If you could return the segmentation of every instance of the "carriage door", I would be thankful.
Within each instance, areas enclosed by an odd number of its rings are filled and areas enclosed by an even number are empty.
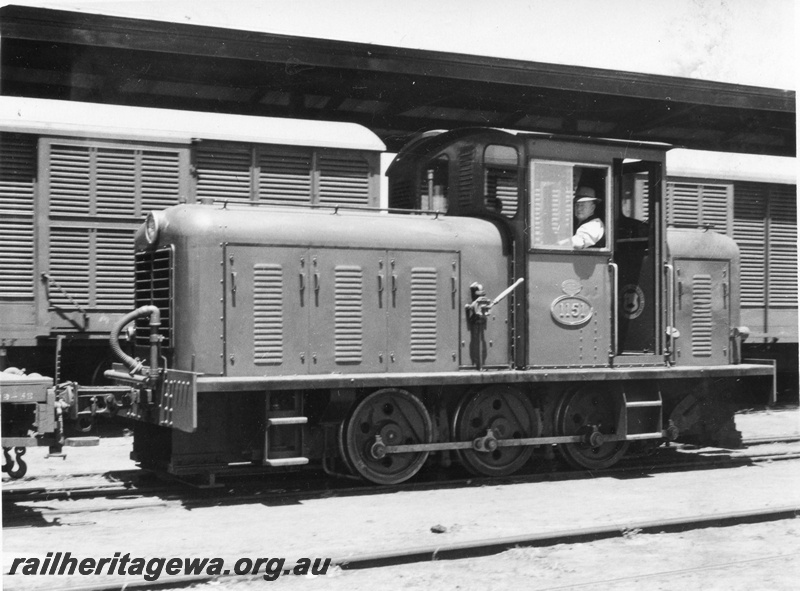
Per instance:
[[[616,291],[616,312],[617,322],[615,339],[617,363],[630,363],[653,362],[653,357],[661,354],[660,334],[661,316],[660,277],[658,264],[661,252],[662,228],[658,222],[661,218],[661,163],[649,161],[623,162],[617,159],[615,166],[617,197],[614,209],[615,222],[613,260],[617,266]]]

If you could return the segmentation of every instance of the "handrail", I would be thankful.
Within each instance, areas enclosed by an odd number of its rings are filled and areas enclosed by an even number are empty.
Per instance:
[[[618,290],[619,272],[618,265],[610,260],[608,264],[613,276],[612,283],[612,302],[611,306],[612,318],[612,322],[611,327],[613,332],[612,349],[609,356],[614,358],[618,353],[618,335],[619,331],[617,326],[618,320]]]
[[[228,205],[235,207],[239,206],[244,207],[280,207],[310,209],[320,209],[331,210],[334,215],[338,214],[339,210],[348,210],[370,212],[377,212],[413,214],[422,214],[431,215],[437,218],[445,213],[440,210],[420,209],[390,208],[385,208],[377,206],[371,206],[340,204],[298,203],[289,201],[283,202],[279,200],[264,202],[260,201],[234,202],[225,200],[219,203],[221,209],[230,209]],[[213,206],[219,204],[215,202],[208,204],[203,204]],[[199,200],[195,204],[201,204]]]
[[[672,341],[675,328],[674,324],[675,320],[675,293],[674,266],[669,263],[664,263],[664,269],[667,275],[667,341],[666,356],[668,360],[672,355]]]

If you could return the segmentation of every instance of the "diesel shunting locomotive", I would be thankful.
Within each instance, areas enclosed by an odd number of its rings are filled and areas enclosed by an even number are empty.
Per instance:
[[[741,345],[749,331],[739,324],[739,255],[734,241],[708,228],[665,227],[665,155],[670,146],[476,128],[424,133],[407,144],[389,168],[389,208],[241,204],[207,199],[151,213],[135,237],[135,309],[117,322],[111,333],[111,346],[120,361],[106,376],[129,389],[119,398],[120,413],[136,421],[133,456],[144,466],[178,475],[215,475],[236,470],[276,472],[316,463],[332,473],[350,472],[374,483],[393,484],[412,478],[431,456],[447,462],[455,458],[476,475],[508,475],[522,468],[538,450],[557,450],[571,465],[586,469],[608,468],[630,451],[651,448],[669,440],[736,445],[733,411],[738,394],[774,396],[774,366],[741,359]],[[576,218],[575,195],[582,187],[592,200],[594,224],[602,233],[591,245],[573,238],[583,220]]]

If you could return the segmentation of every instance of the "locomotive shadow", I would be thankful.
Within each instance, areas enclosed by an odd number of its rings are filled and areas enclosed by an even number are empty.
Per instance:
[[[608,471],[595,473],[596,476],[604,476],[622,480],[630,480],[640,478],[652,478],[662,474],[706,470],[714,470],[755,465],[756,461],[740,454],[741,449],[708,447],[703,447],[690,444],[677,444],[667,448],[661,448],[650,454],[631,457],[622,460],[618,466]]]
[[[263,475],[227,475],[218,479],[216,486],[209,488],[194,487],[187,481],[142,469],[111,471],[101,474],[104,480],[121,484],[126,490],[116,492],[113,497],[114,510],[124,510],[127,502],[133,510],[143,502],[158,500],[177,505],[188,511],[218,506],[259,505],[267,507],[282,507],[302,504],[308,501],[329,498],[362,497],[403,492],[477,488],[488,486],[512,486],[522,484],[603,478],[622,480],[650,479],[666,473],[721,469],[754,465],[754,460],[738,454],[741,450],[722,448],[698,447],[684,444],[657,449],[650,454],[628,457],[622,460],[613,468],[595,471],[571,469],[556,454],[551,457],[534,456],[521,471],[511,476],[501,477],[472,476],[460,463],[444,467],[433,462],[423,468],[412,481],[392,486],[378,486],[356,479],[331,477],[320,469],[273,475],[266,479]],[[71,510],[67,515],[48,515],[55,507],[58,498],[70,498],[69,496],[53,497],[53,503],[45,506],[29,506],[30,500],[22,496],[12,496],[4,491],[2,528],[72,526],[77,521],[91,521],[91,511],[109,508],[87,508],[86,513]]]
[[[82,516],[108,509],[87,507],[84,511],[72,508],[65,510],[58,508],[58,503],[65,501],[75,501],[93,497],[91,487],[100,487],[104,484],[120,485],[124,490],[115,492],[114,498],[137,495],[143,498],[155,498],[157,493],[149,494],[147,489],[158,486],[160,481],[148,472],[135,468],[88,474],[98,480],[94,483],[85,486],[85,490],[80,493],[65,492],[56,488],[64,483],[64,475],[51,475],[52,480],[47,484],[36,486],[41,477],[32,477],[19,481],[3,478],[2,503],[2,529],[37,527],[51,527],[74,526],[76,521],[92,521],[88,516],[85,520]],[[9,487],[9,483],[24,483],[29,482],[35,485],[29,487]],[[102,498],[102,494],[98,492],[93,495]],[[31,506],[36,501],[39,505]]]
[[[258,504],[268,507],[299,505],[306,501],[335,497],[362,497],[403,492],[477,488],[488,486],[510,486],[533,483],[604,478],[627,480],[654,478],[663,473],[730,468],[754,464],[753,460],[735,455],[737,450],[718,448],[694,448],[684,445],[655,450],[652,454],[624,459],[614,468],[599,471],[577,470],[570,468],[559,458],[534,458],[518,473],[505,477],[491,477],[473,476],[462,465],[438,466],[433,463],[423,468],[412,481],[392,486],[375,485],[359,480],[330,477],[322,471],[310,470],[270,477],[268,482],[261,475],[221,479],[219,488],[185,490],[182,494],[181,504],[188,510],[213,506]]]
[[[41,509],[22,506],[12,502],[7,503],[4,498],[2,510],[3,514],[2,521],[2,530],[24,527],[51,527],[59,524],[46,520]]]

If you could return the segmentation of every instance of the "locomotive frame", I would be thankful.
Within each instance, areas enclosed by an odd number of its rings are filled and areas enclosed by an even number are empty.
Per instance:
[[[374,482],[389,484],[412,478],[433,452],[446,462],[454,452],[471,472],[504,476],[522,468],[536,447],[549,451],[554,445],[571,465],[592,470],[618,462],[632,444],[647,447],[680,437],[699,442],[736,445],[732,398],[746,390],[774,397],[774,365],[741,360],[741,343],[748,331],[738,323],[738,251],[732,240],[706,229],[666,230],[663,208],[665,145],[596,140],[481,129],[424,134],[401,151],[390,170],[390,210],[244,207],[206,204],[178,206],[151,216],[137,235],[137,307],[112,330],[112,346],[124,364],[105,374],[130,388],[127,415],[137,421],[133,456],[145,466],[174,473],[215,475],[233,470],[277,471],[318,461],[330,472],[349,471]],[[602,195],[608,246],[576,251],[558,244],[572,234],[571,196],[581,178]],[[142,353],[149,350],[149,366],[122,351],[117,334],[135,320]],[[643,173],[649,189],[622,207]],[[485,291],[508,297],[488,300]]]

